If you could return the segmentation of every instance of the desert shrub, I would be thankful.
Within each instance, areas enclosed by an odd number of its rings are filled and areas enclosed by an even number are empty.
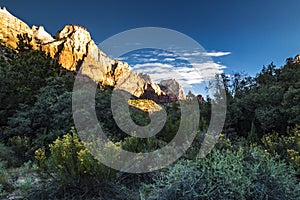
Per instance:
[[[16,190],[20,191],[20,194],[25,198],[29,195],[29,191],[33,188],[35,188],[39,187],[40,178],[39,177],[37,173],[36,174],[37,165],[32,162],[33,161],[29,161],[27,162],[26,162],[21,166],[17,168],[10,170],[10,177],[12,181],[12,186],[14,190]]]
[[[41,174],[47,180],[44,185],[49,185],[49,179],[51,180],[49,191],[51,191],[48,197],[52,195],[61,197],[67,195],[71,195],[72,193],[80,195],[94,195],[102,193],[105,191],[111,191],[111,193],[117,192],[110,185],[115,184],[116,171],[102,164],[91,155],[79,139],[74,129],[72,129],[70,133],[63,136],[54,141],[50,146],[50,152],[48,157],[43,149],[36,150],[35,155],[35,159],[37,160]]]
[[[258,147],[248,148],[244,148],[240,147],[237,151],[225,150],[213,150],[210,155],[202,159],[190,160],[181,160],[174,165],[168,168],[166,172],[162,172],[159,176],[154,177],[154,183],[150,184],[144,184],[141,189],[141,198],[144,199],[298,199],[300,195],[300,187],[295,178],[295,171],[283,162],[271,157],[264,151]]]
[[[293,165],[298,172],[299,174],[300,172],[300,126],[297,126],[289,131],[288,130],[288,135],[279,135],[278,133],[274,132],[272,134],[268,134],[263,137],[262,140],[263,145],[266,150],[273,155],[279,154],[278,155],[283,159],[284,159]]]
[[[14,190],[16,190],[20,191],[20,194],[25,197],[28,193],[27,193],[30,188],[35,187],[36,187],[36,183],[38,182],[38,176],[35,172],[35,169],[36,165],[34,165],[31,161],[25,162],[22,166],[15,168],[6,169],[6,166],[8,166],[6,162],[0,161],[0,199],[3,195],[3,198],[7,198],[7,195]]]
[[[300,173],[300,152],[293,149],[288,149],[287,152],[289,156],[289,159],[288,157],[290,164],[291,162],[297,171],[299,175]]]
[[[53,144],[50,145],[50,154],[48,158],[45,158],[43,153],[41,149],[36,151],[36,159],[40,161],[40,165],[46,167],[48,171],[53,172],[57,175],[56,177],[62,185],[75,184],[80,183],[78,184],[88,185],[91,180],[96,179],[94,180],[101,179],[108,180],[114,177],[112,174],[112,170],[106,167],[100,163],[90,154],[83,144],[79,139],[74,130],[72,130],[71,134],[67,134],[62,137],[55,140]]]
[[[2,161],[0,161],[0,199],[1,197],[1,196],[5,195],[5,193],[12,190],[12,186],[9,182],[9,175],[5,167],[6,163]]]

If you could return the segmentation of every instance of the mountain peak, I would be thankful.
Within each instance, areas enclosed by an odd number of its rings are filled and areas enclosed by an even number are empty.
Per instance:
[[[69,24],[71,25],[67,25],[61,30],[56,33],[56,39],[61,39],[69,37],[74,36],[74,34],[81,37],[80,39],[82,39],[86,37],[89,40],[91,40],[91,38],[90,34],[86,28],[82,26],[73,24]],[[80,38],[76,38],[78,39]]]
[[[300,54],[296,55],[293,61],[296,63],[300,63]]]
[[[7,9],[5,8],[7,7],[1,7],[0,12],[7,12],[8,13]]]

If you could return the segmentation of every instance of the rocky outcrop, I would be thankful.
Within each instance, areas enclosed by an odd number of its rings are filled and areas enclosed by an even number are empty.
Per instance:
[[[293,61],[293,62],[298,63],[300,63],[300,54],[299,54],[297,55],[296,55]]]
[[[184,99],[184,94],[178,83],[174,79],[173,81],[160,83],[169,90],[162,91],[159,85],[152,82],[149,76],[144,74],[137,74],[132,71],[130,66],[127,63],[111,59],[99,49],[92,39],[89,32],[83,27],[75,25],[67,25],[53,37],[41,26],[33,26],[30,28],[27,24],[10,14],[5,8],[0,8],[0,39],[2,43],[16,49],[18,40],[17,36],[20,34],[26,34],[32,39],[31,44],[35,50],[42,50],[58,61],[63,67],[71,71],[77,71],[80,69],[82,73],[96,82],[106,86],[114,86],[131,94],[137,97],[141,97],[158,101],[161,99],[173,99],[168,97],[168,94],[172,96],[177,95],[178,99]]]
[[[175,79],[170,79],[168,80],[164,80],[159,83],[159,85],[161,88],[165,93],[167,95],[171,97],[175,100],[176,97],[178,100],[182,100],[186,99],[183,88],[180,85]]]

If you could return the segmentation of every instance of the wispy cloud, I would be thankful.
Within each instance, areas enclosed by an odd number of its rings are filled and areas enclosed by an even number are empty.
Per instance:
[[[175,67],[169,64],[161,63],[149,63],[137,64],[133,66],[133,71],[149,74],[152,79],[157,82],[168,79],[175,79],[182,85],[199,84],[210,79],[214,78],[216,74],[222,73],[226,66],[216,63],[212,62],[198,63],[193,63],[189,65],[183,65],[180,67]]]
[[[201,56],[214,57],[220,57],[225,56],[231,54],[231,52],[221,52],[223,51],[217,52],[214,51],[210,52],[202,52],[197,51],[193,52],[187,52],[182,54],[183,57]]]
[[[165,57],[169,57],[176,56],[176,54],[169,52],[164,52],[160,53],[157,53],[157,56]]]
[[[158,62],[154,63],[149,63],[135,64],[133,67],[133,69],[147,68],[152,67],[150,68],[157,67],[164,69],[167,69],[165,68],[170,69],[174,67],[172,65]]]
[[[164,58],[163,62],[164,61],[167,62],[171,62],[177,60],[174,58]]]
[[[230,52],[206,52],[205,54],[206,56],[215,57],[219,57],[229,55],[232,53]]]

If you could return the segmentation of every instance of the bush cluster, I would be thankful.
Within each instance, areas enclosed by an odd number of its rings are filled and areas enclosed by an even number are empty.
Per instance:
[[[272,157],[262,149],[258,147],[246,148],[240,147],[237,151],[225,150],[227,151],[217,150],[213,150],[207,157],[202,159],[190,160],[182,160],[172,166],[165,172],[154,178],[154,183],[150,184],[144,184],[141,190],[142,199],[279,199],[298,199],[300,195],[300,186],[295,177],[295,171],[285,163]]]

